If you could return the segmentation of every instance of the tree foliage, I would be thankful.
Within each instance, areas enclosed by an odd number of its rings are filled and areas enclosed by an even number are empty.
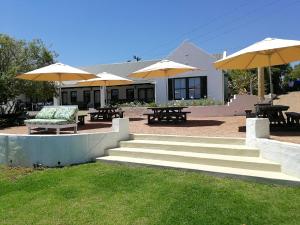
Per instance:
[[[291,72],[289,77],[291,78],[289,79],[296,81],[294,80],[300,79],[300,64],[298,64],[298,66],[297,64]]]
[[[33,100],[44,101],[52,97],[55,92],[55,87],[53,82],[40,82],[28,81],[16,79],[16,75],[23,73],[54,63],[57,56],[56,53],[48,49],[41,40],[33,40],[28,42],[23,40],[18,40],[4,34],[0,34],[0,103],[3,104],[7,103],[8,101],[12,101],[21,94],[24,94]]]
[[[253,94],[257,93],[257,77],[253,70],[232,70],[227,73],[228,77],[228,86],[232,94],[246,94],[251,92],[251,88],[252,90]]]

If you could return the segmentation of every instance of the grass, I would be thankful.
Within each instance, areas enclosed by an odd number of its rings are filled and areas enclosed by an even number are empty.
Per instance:
[[[178,224],[182,225],[205,224],[213,225],[228,224],[240,224],[255,225],[266,224],[270,225],[299,224],[300,218],[300,188],[263,184],[208,176],[197,173],[172,170],[96,163],[67,167],[60,169],[47,169],[39,171],[35,171],[28,169],[13,169],[0,167],[0,224],[45,224],[49,225],[56,224],[106,224],[112,224],[116,225],[123,224],[133,225],[154,224],[173,225]]]

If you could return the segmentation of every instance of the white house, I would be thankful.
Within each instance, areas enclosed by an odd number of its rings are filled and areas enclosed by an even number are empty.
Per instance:
[[[220,101],[224,101],[224,77],[221,71],[214,70],[213,63],[217,58],[201,49],[191,42],[183,42],[180,46],[170,53],[166,58],[170,60],[200,68],[200,70],[186,73],[172,77],[152,80],[135,79],[133,85],[107,87],[107,102],[115,101],[124,102],[128,102],[136,100],[148,102],[154,101],[159,104],[165,103],[170,100],[183,99],[189,99],[212,98]],[[86,108],[89,103],[93,104],[96,108],[100,103],[100,94],[99,87],[78,87],[75,82],[65,82],[62,89],[62,100],[63,104],[77,104],[82,108]],[[106,72],[128,78],[128,75],[135,71],[144,68],[161,60],[150,60],[148,61],[129,62],[112,64],[105,64],[83,67],[82,69],[95,74],[102,72]]]

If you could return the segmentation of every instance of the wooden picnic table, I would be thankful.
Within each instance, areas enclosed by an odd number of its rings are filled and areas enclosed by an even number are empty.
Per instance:
[[[79,111],[78,114],[78,124],[80,125],[84,125],[85,123],[85,118],[87,115],[87,113],[85,112]]]
[[[116,107],[101,107],[103,108],[98,108],[94,110],[89,112],[91,119],[91,121],[96,120],[102,119],[105,120],[112,120],[112,118],[123,118],[124,111],[120,110]]]
[[[278,125],[282,124],[286,124],[286,121],[283,114],[283,111],[287,111],[289,108],[289,106],[279,105],[257,104],[259,105],[256,105],[256,113],[258,117],[267,118],[269,119],[271,124],[275,124]]]
[[[191,112],[184,111],[182,110],[189,107],[175,106],[171,106],[173,107],[150,107],[146,109],[153,111],[150,113],[146,113],[143,115],[147,115],[148,119],[148,124],[150,124],[156,122],[176,122],[174,123],[181,122],[185,122],[187,119],[187,114]]]

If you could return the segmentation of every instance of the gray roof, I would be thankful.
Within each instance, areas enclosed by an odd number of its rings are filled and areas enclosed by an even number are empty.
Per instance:
[[[96,74],[103,72],[105,72],[120,76],[126,78],[136,81],[134,83],[138,84],[141,83],[151,83],[154,81],[152,80],[138,79],[128,78],[128,75],[140,69],[144,68],[153,64],[160,61],[161,60],[147,60],[149,61],[128,62],[123,63],[105,64],[101,64],[83,67],[79,68],[91,73]],[[72,87],[77,86],[75,82],[63,82],[63,87]]]

